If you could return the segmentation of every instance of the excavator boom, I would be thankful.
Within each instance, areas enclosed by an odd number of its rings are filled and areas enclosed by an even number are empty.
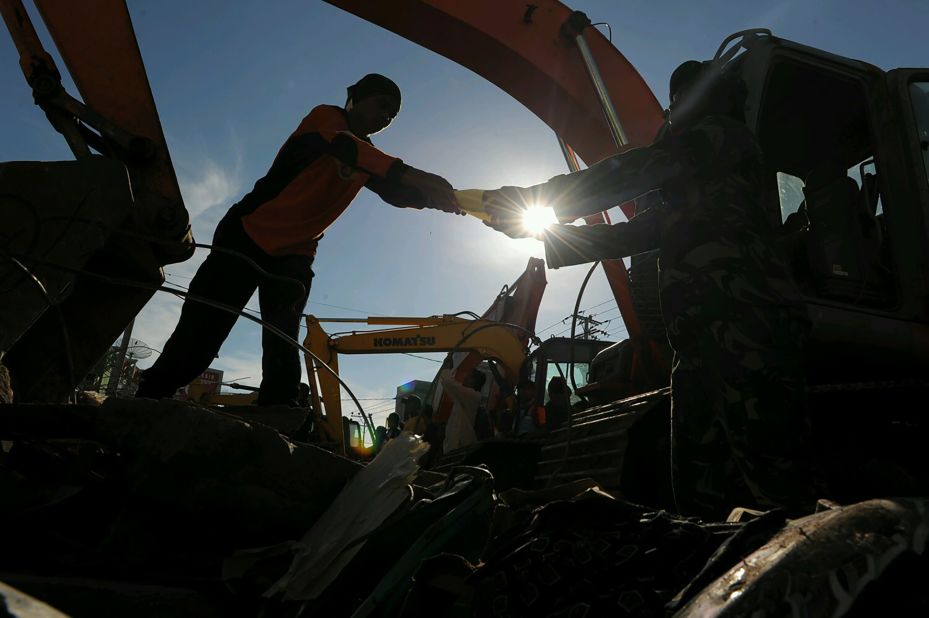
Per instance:
[[[568,25],[574,12],[556,0],[540,0],[530,5],[492,0],[398,0],[390,2],[371,2],[364,0],[325,0],[331,4],[433,51],[473,71],[511,95],[542,120],[589,165],[616,153],[617,149],[598,97]],[[603,82],[613,102],[630,146],[641,146],[651,143],[663,121],[662,109],[651,91],[627,59],[595,27],[584,30],[587,43],[599,67]]]

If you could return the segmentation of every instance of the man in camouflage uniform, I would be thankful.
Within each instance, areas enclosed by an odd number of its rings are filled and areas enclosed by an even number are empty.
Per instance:
[[[674,355],[672,374],[672,441],[673,483],[678,509],[688,514],[724,516],[746,487],[760,507],[781,506],[798,513],[814,505],[810,474],[809,424],[806,412],[802,352],[810,324],[797,290],[775,248],[772,227],[763,209],[763,172],[760,148],[744,121],[745,86],[709,64],[692,61],[679,66],[672,77],[670,121],[652,145],[618,154],[579,172],[555,177],[543,184],[527,188],[506,187],[485,194],[485,206],[492,215],[491,226],[516,237],[518,210],[531,201],[549,204],[562,222],[573,221],[660,189],[662,200],[626,223],[583,226],[554,225],[544,236],[546,257],[550,267],[619,258],[658,248],[661,309]]]

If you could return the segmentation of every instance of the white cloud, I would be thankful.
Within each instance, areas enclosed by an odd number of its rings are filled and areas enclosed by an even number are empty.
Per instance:
[[[259,386],[261,379],[261,351],[249,352],[238,350],[228,354],[220,353],[219,357],[212,362],[210,366],[224,371],[223,381],[234,381],[248,385]]]
[[[239,159],[231,169],[222,166],[214,160],[208,157],[203,157],[199,162],[193,175],[179,174],[179,182],[186,206],[193,223],[209,209],[221,205],[227,207],[238,197],[242,184],[240,174],[241,160]]]
[[[188,150],[182,145],[172,144],[172,150],[182,153],[176,165],[180,187],[194,230],[195,239],[199,242],[209,242],[216,224],[226,210],[240,194],[243,184],[241,175],[242,159],[233,134],[230,139],[233,162],[229,165],[224,165],[209,156],[184,154]],[[180,313],[182,301],[169,293],[158,292],[146,305],[136,318],[132,336],[145,342],[150,347],[161,350],[176,326]],[[182,263],[169,265],[165,269],[166,283],[177,287],[186,288],[208,253],[206,249],[197,249],[193,257]],[[139,364],[143,367],[149,366],[158,356],[154,356]],[[234,362],[247,363],[239,357],[234,357]],[[260,356],[258,373],[242,374],[260,376]],[[253,298],[249,305],[258,306]]]

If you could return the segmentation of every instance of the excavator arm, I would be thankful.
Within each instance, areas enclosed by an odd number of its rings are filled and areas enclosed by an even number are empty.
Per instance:
[[[342,318],[322,319],[307,315],[306,322],[308,332],[303,345],[334,372],[338,372],[340,354],[381,354],[468,351],[499,362],[503,369],[503,379],[512,384],[517,383],[527,352],[525,340],[514,333],[512,325],[484,319],[467,319],[455,316],[413,317],[371,317],[364,319]],[[315,411],[326,411],[320,415],[319,423],[327,440],[343,445],[343,435],[340,386],[336,377],[311,355],[305,355],[310,388],[311,405]],[[360,323],[375,326],[400,326],[396,328],[329,335],[322,327],[321,322]]]
[[[21,67],[36,101],[73,152],[75,161],[0,163],[0,245],[0,280],[11,282],[0,294],[0,358],[9,369],[17,402],[64,401],[82,377],[132,321],[163,281],[162,265],[186,260],[194,251],[189,222],[125,2],[121,0],[93,0],[77,3],[37,0],[35,4],[82,98],[70,95],[62,85],[60,69],[43,46],[21,0],[0,0],[0,12],[19,54]]]

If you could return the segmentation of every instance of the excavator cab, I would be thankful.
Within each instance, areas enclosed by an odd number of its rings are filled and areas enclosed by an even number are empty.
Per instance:
[[[613,342],[590,339],[574,339],[563,337],[553,337],[546,340],[527,357],[524,367],[525,376],[535,384],[536,400],[544,405],[548,402],[547,384],[556,376],[564,378],[572,391],[571,400],[572,404],[579,402],[586,389],[600,388],[599,384],[592,384],[590,373],[592,361],[600,352],[614,345]]]
[[[752,31],[731,36],[719,50],[741,35],[738,45],[746,51],[729,60],[726,69],[739,72],[748,89],[746,115],[762,147],[769,183],[765,204],[780,246],[809,307],[814,326],[810,346],[812,382],[848,382],[906,377],[929,367],[929,314],[926,306],[929,253],[926,134],[929,121],[929,70],[898,70],[887,73],[877,67],[774,37],[767,31]]]

